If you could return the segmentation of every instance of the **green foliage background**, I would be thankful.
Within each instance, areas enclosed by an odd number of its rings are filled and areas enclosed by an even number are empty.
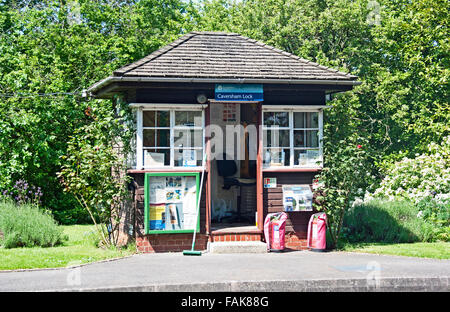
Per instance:
[[[89,217],[70,194],[64,193],[56,175],[62,164],[61,156],[65,155],[70,138],[77,130],[91,121],[85,113],[86,108],[98,106],[111,107],[111,102],[97,100],[90,103],[82,100],[80,91],[107,76],[115,69],[142,57],[177,38],[184,30],[186,5],[177,0],[169,1],[148,0],[144,1],[0,1],[0,190],[11,189],[15,181],[21,178],[43,189],[43,205],[52,211],[60,223],[72,223],[89,222]],[[58,93],[50,96],[38,95]]]
[[[66,154],[69,139],[76,131],[90,122],[84,111],[89,107],[110,107],[109,101],[98,100],[87,102],[81,98],[81,90],[110,75],[113,70],[141,58],[191,30],[232,31],[253,38],[324,65],[357,75],[363,83],[350,92],[334,95],[331,104],[335,107],[326,113],[326,138],[337,145],[351,135],[353,143],[362,142],[376,180],[381,178],[380,170],[396,160],[428,152],[426,146],[431,142],[440,142],[449,132],[448,80],[449,76],[449,2],[445,0],[381,0],[377,1],[359,0],[232,0],[196,1],[166,0],[26,1],[0,0],[0,190],[10,189],[16,180],[23,179],[43,189],[43,205],[52,211],[59,222],[66,223],[85,222],[89,219],[70,194],[64,193],[56,175],[62,167],[61,156]]]

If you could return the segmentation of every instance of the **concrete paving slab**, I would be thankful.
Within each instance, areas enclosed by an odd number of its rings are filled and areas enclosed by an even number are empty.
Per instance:
[[[267,253],[267,244],[259,241],[241,241],[237,242],[217,242],[209,243],[209,252],[212,253],[226,254],[227,253],[263,253],[263,254]]]

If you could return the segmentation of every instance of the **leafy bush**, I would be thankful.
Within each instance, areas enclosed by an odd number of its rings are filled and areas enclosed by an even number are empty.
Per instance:
[[[444,241],[450,241],[450,199],[439,199],[431,200],[427,199],[419,202],[417,205],[419,212],[417,216],[425,221],[432,226],[430,235],[432,240],[436,239]]]
[[[386,198],[392,200],[399,197],[411,200],[417,203],[426,198],[430,199],[435,196],[446,199],[450,193],[450,136],[445,138],[441,144],[431,143],[428,147],[430,154],[417,155],[417,157],[413,159],[406,158],[389,166],[388,173],[383,180],[379,188],[374,192],[373,197]]]
[[[450,235],[450,228],[447,221],[447,225],[436,223],[424,217],[423,207],[407,200],[398,201],[372,200],[365,203],[355,204],[348,212],[344,219],[343,237],[350,242],[370,242],[393,243],[430,242],[440,240],[449,241]],[[427,209],[436,209],[438,203],[431,204]]]
[[[114,114],[112,107],[93,107],[90,111],[91,122],[76,131],[68,144],[67,154],[60,157],[64,160],[61,172],[57,173],[60,178],[66,192],[70,192],[75,197],[79,203],[89,214],[101,238],[102,244],[106,246],[116,246],[119,238],[120,210],[124,201],[129,194],[127,184],[130,178],[126,175],[120,174],[126,171],[126,160],[125,155],[129,154],[130,141],[133,134],[131,125],[132,117],[131,112],[125,102],[117,100],[116,105],[121,105],[118,115]]]
[[[346,234],[348,239],[362,241],[366,240],[384,242],[401,242],[420,241],[427,242],[439,240],[450,241],[450,169],[449,165],[450,157],[450,136],[447,136],[441,144],[431,143],[428,147],[429,154],[416,155],[414,159],[406,158],[389,166],[386,175],[377,189],[371,194],[367,193],[363,204],[356,205],[352,212],[348,217]]]
[[[372,179],[370,173],[372,170],[372,162],[367,151],[368,145],[364,139],[348,132],[346,137],[336,143],[330,140],[324,142],[324,166],[322,171],[317,175],[313,185],[316,195],[314,206],[317,210],[325,212],[327,216],[327,227],[330,240],[329,248],[333,249],[337,246],[341,233],[344,217],[356,197],[362,195]],[[331,132],[327,127],[326,138],[335,134],[341,134],[337,131]]]
[[[54,209],[51,211],[53,215],[59,224],[63,225],[86,224],[91,224],[92,221],[87,211],[82,207],[79,204],[75,199],[71,199],[72,205],[71,207],[62,207],[58,209]]]
[[[26,247],[40,246],[43,247],[50,247],[62,243],[66,238],[62,236],[62,230],[50,214],[41,210],[36,205],[26,204],[17,205],[10,201],[2,201],[0,204],[0,245],[5,248]]]

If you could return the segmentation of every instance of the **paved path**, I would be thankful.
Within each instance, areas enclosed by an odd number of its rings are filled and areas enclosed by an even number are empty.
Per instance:
[[[259,254],[204,254],[200,256],[184,256],[180,253],[148,254],[139,254],[127,258],[106,262],[97,263],[71,268],[15,272],[0,272],[0,291],[63,291],[67,290],[136,291],[310,291],[370,291],[374,290],[393,291],[415,290],[420,291],[449,291],[450,267],[450,260],[440,260],[341,252],[316,253],[308,251],[294,251],[296,252]]]

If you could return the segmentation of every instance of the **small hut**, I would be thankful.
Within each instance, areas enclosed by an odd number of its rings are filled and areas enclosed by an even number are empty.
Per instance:
[[[206,32],[192,32],[138,61],[117,70],[111,76],[89,87],[88,92],[96,98],[111,98],[119,93],[136,112],[136,162],[126,171],[135,181],[135,217],[132,225],[138,249],[143,252],[176,251],[190,249],[193,232],[197,231],[195,249],[204,250],[218,242],[264,241],[263,222],[268,213],[284,211],[288,214],[286,226],[286,247],[297,250],[306,248],[307,223],[314,210],[312,206],[312,180],[322,167],[322,153],[323,117],[328,94],[350,90],[359,83],[356,76],[325,67],[265,44],[234,33]],[[200,203],[200,214],[196,213],[198,198]]]

